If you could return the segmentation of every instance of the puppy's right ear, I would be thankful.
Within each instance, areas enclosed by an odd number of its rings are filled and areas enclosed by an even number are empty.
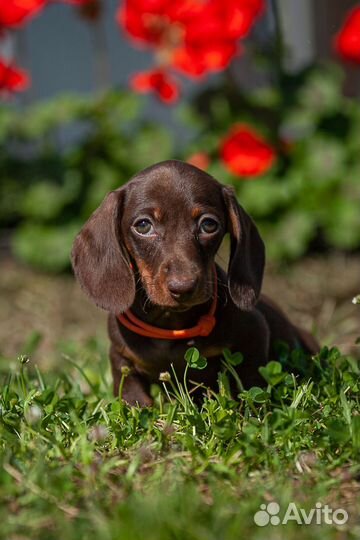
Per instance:
[[[108,194],[100,206],[91,216],[75,239],[71,256],[74,272],[82,287],[90,297],[99,307],[114,313],[121,313],[130,307],[134,300],[135,294],[135,283],[128,256],[120,237],[120,229],[121,215],[124,197],[124,189],[119,189]]]
[[[223,190],[224,201],[228,212],[228,227],[231,239],[231,249],[228,273],[230,295],[235,304],[241,309],[245,311],[250,311],[255,305],[259,297],[263,278],[265,259],[265,249],[264,244],[255,225],[250,217],[238,203],[233,189],[227,186]]]

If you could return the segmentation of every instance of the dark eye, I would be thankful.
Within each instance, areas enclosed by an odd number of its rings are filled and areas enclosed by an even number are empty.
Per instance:
[[[154,230],[154,228],[150,220],[148,219],[140,219],[134,224],[134,228],[137,233],[143,235],[147,235],[151,234]]]
[[[219,228],[219,224],[215,219],[208,217],[202,219],[199,225],[200,232],[203,233],[208,234],[212,234],[216,232]]]

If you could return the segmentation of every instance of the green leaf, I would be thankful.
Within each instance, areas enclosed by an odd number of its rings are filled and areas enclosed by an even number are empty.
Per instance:
[[[133,139],[131,146],[129,148],[128,156],[137,170],[144,168],[153,164],[173,157],[173,144],[171,135],[167,130],[159,126],[148,124],[141,129]]]
[[[353,445],[354,445],[355,449],[360,449],[360,415],[353,415],[351,419],[351,429]]]
[[[22,211],[24,216],[40,221],[46,221],[55,218],[59,215],[63,208],[66,200],[61,187],[50,180],[36,183],[27,190],[24,196],[22,204]]]
[[[252,182],[243,182],[239,188],[241,203],[251,215],[258,217],[267,216],[272,211],[278,207],[282,207],[291,202],[294,192],[295,183],[291,181],[284,182],[277,178],[267,176]]]
[[[84,205],[83,212],[85,216],[90,215],[100,204],[108,192],[118,187],[125,180],[114,167],[113,164],[109,164],[102,160],[93,160],[91,171],[92,180],[88,188],[87,196]]]
[[[313,70],[308,77],[304,85],[299,91],[298,97],[300,105],[304,111],[311,111],[314,115],[319,116],[326,113],[332,112],[340,107],[342,98],[342,84],[343,76],[342,72],[334,67],[333,69],[321,69]]]
[[[283,257],[296,258],[304,253],[309,242],[315,233],[316,223],[314,215],[301,209],[289,211],[285,214],[283,214],[281,220],[277,223],[273,225],[269,223],[259,228],[265,241],[267,251],[272,258],[279,259]]]
[[[355,248],[360,245],[360,220],[359,201],[355,198],[351,199],[350,197],[345,198],[338,194],[328,206],[325,216],[326,221],[325,226],[325,235],[327,240],[332,244],[338,247],[350,249]]]
[[[269,400],[270,394],[259,387],[251,387],[247,392],[247,394],[252,401],[256,403],[263,403]]]
[[[317,135],[317,136],[309,138],[304,146],[303,165],[304,169],[309,179],[309,190],[314,183],[317,187],[322,184],[326,184],[331,180],[341,180],[345,172],[346,148],[342,142],[330,136],[325,136]]]
[[[32,224],[27,224],[18,228],[13,238],[13,247],[15,255],[27,263],[39,268],[54,272],[65,270],[70,266],[70,252],[73,241],[81,226],[78,222],[65,225],[61,227]]]
[[[274,361],[270,361],[266,366],[262,366],[259,368],[259,372],[266,381],[270,385],[274,386],[280,382],[285,378],[285,374],[282,371],[282,366],[280,362]]]
[[[204,369],[207,365],[207,361],[205,357],[201,356],[199,351],[197,348],[193,347],[187,350],[184,356],[185,359],[189,366],[190,367],[196,369]]]
[[[289,357],[290,353],[290,349],[289,344],[283,341],[279,340],[275,342],[275,348],[276,356],[279,360],[281,364],[285,363]]]
[[[331,439],[337,444],[344,444],[348,442],[350,438],[350,432],[349,427],[340,417],[335,419],[331,419],[326,422],[328,433]]]
[[[238,366],[242,363],[244,359],[242,353],[238,352],[233,353],[228,349],[224,349],[223,354],[226,361],[230,364],[234,366]]]
[[[188,349],[187,350],[184,357],[188,364],[191,364],[196,363],[200,356],[200,353],[198,349],[194,347]]]
[[[102,104],[100,101],[99,107],[100,111],[104,111],[111,121],[116,126],[122,125],[124,122],[128,122],[134,120],[140,112],[142,100],[136,93],[132,92],[115,90],[108,93],[104,98]]]

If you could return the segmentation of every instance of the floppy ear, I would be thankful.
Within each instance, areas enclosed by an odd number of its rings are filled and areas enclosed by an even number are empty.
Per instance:
[[[127,253],[124,248],[119,237],[121,214],[124,195],[124,189],[119,189],[108,194],[100,206],[91,216],[75,239],[71,256],[74,272],[82,287],[90,297],[100,307],[113,313],[124,312],[133,302],[135,294],[135,283]]]
[[[232,188],[224,187],[223,190],[224,201],[227,209],[228,217],[228,229],[231,239],[231,248],[228,272],[228,284],[231,298],[238,307],[245,311],[250,311],[254,306],[258,299],[260,292],[262,283],[265,261],[265,249],[264,244],[255,225],[249,216],[238,203],[236,199],[235,193]]]

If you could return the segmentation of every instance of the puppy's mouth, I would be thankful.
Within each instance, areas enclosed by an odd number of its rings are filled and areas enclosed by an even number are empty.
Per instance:
[[[204,304],[210,300],[210,296],[209,296],[190,302],[179,302],[178,304],[169,306],[163,306],[169,311],[179,313],[188,311],[192,308],[202,304]]]
[[[212,298],[212,291],[204,290],[191,295],[179,295],[177,298],[170,294],[170,292],[166,290],[162,290],[154,285],[152,288],[146,285],[145,290],[148,297],[152,304],[165,308],[169,311],[178,313],[187,311],[196,306],[207,303]]]
[[[178,313],[184,312],[190,309],[210,301],[214,292],[214,286],[210,284],[210,280],[204,283],[199,283],[195,290],[193,291],[181,294],[175,294],[166,287],[163,283],[159,283],[156,281],[151,281],[147,279],[143,279],[143,286],[147,297],[153,305],[162,307],[168,311]]]

